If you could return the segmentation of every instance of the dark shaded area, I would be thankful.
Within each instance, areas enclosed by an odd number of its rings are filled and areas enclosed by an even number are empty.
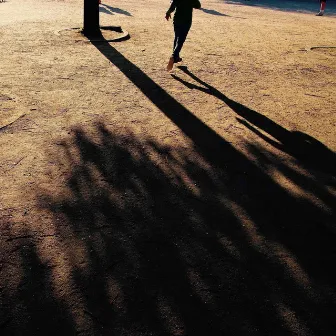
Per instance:
[[[215,88],[206,83],[190,72],[188,68],[182,65],[178,68],[188,75],[202,86],[195,85],[184,80],[173,74],[172,77],[191,89],[195,89],[214,96],[222,101],[232,109],[237,114],[245,119],[236,119],[263,139],[277,148],[284,151],[298,159],[301,164],[318,170],[327,172],[335,176],[336,172],[336,154],[320,142],[312,137],[299,131],[289,131],[271,120],[265,116],[243,105],[232,100]],[[260,130],[265,131],[268,135],[263,134]]]
[[[190,140],[190,147],[167,146],[148,138],[137,136],[128,131],[117,131],[101,123],[96,125],[93,132],[78,128],[62,143],[59,158],[53,157],[69,173],[63,190],[43,193],[39,197],[39,205],[54,215],[57,238],[72,269],[68,277],[73,289],[60,299],[53,296],[50,283],[53,279],[48,269],[39,263],[37,248],[33,246],[23,253],[18,267],[25,275],[28,282],[13,300],[21,303],[34,318],[35,335],[40,334],[38,328],[55,316],[64,335],[73,334],[73,330],[91,335],[332,335],[335,328],[335,279],[331,276],[336,254],[335,242],[334,179],[329,171],[312,169],[310,165],[298,166],[256,144],[248,143],[249,157],[242,154],[184,107],[108,43],[93,44],[162,111],[162,118],[169,117]],[[230,99],[182,67],[185,72],[203,86],[196,86],[179,79],[185,85],[215,95],[236,112],[244,123],[257,131],[261,129],[274,137],[282,147],[291,133],[264,116]],[[5,335],[26,333],[26,329],[10,320],[0,330]],[[83,314],[90,323],[82,329],[66,316]],[[40,309],[44,303],[51,313],[49,319]],[[80,250],[83,255],[83,263],[73,261]],[[275,177],[280,175],[290,183],[284,184]]]
[[[221,13],[217,11],[212,9],[200,8],[200,10],[207,14],[219,16],[229,16],[229,15]]]
[[[99,7],[99,12],[102,13],[113,15],[114,15],[113,12],[109,11],[109,10],[102,6]]]
[[[39,253],[33,240],[22,238],[20,242],[13,245],[14,247],[8,255],[3,255],[2,264],[3,268],[0,267],[0,334],[5,336],[10,335],[66,335],[75,334],[76,328],[75,324],[67,305],[67,301],[55,296],[52,281],[53,277],[51,273],[52,268],[43,264],[40,259]],[[12,280],[16,278],[20,279],[17,284]],[[5,222],[0,221],[1,225],[5,225]]]
[[[100,7],[100,12],[112,15],[117,14],[121,14],[127,16],[132,16],[128,11],[115,7],[110,6],[105,4],[101,4]]]
[[[74,138],[64,144],[64,153],[72,172],[67,184],[68,197],[44,196],[40,201],[55,214],[55,218],[64,218],[62,225],[58,225],[58,235],[64,240],[70,252],[73,248],[73,236],[85,245],[89,255],[88,269],[84,272],[74,265],[73,275],[77,287],[86,299],[87,310],[97,321],[97,330],[102,326],[106,333],[134,335],[168,335],[172,334],[193,335],[229,335],[292,334],[297,328],[306,335],[327,334],[335,327],[333,315],[335,304],[332,293],[335,285],[330,268],[335,261],[334,216],[327,210],[336,200],[321,184],[300,174],[261,148],[251,145],[254,157],[264,168],[259,168],[246,158],[223,153],[225,165],[219,166],[208,159],[197,149],[174,148],[161,145],[150,139],[141,139],[129,133],[115,134],[99,124],[93,138],[79,129],[75,131]],[[296,197],[267,175],[269,170],[276,170],[285,175],[307,192],[313,192],[325,204],[325,208],[318,207],[308,199]],[[111,279],[117,283],[119,291],[112,296],[118,303],[111,303],[108,288]]]
[[[224,2],[231,4],[243,5],[248,6],[254,6],[272,9],[276,10],[296,12],[302,12],[317,13],[320,8],[320,4],[318,0],[311,0],[313,1],[307,0],[225,0]],[[336,15],[336,1],[328,1],[326,8],[326,15]]]
[[[336,200],[320,183],[302,175],[263,149],[251,144],[251,152],[262,168],[236,153],[239,160],[223,152],[225,165],[219,166],[206,158],[197,148],[167,147],[149,139],[140,138],[129,133],[113,133],[101,123],[92,136],[79,129],[74,132],[74,137],[63,144],[64,158],[71,170],[67,185],[67,196],[43,195],[40,203],[54,213],[56,218],[63,218],[63,222],[58,224],[58,236],[64,241],[69,253],[75,248],[74,240],[84,244],[89,256],[88,267],[84,272],[74,263],[72,277],[86,301],[86,309],[96,324],[94,333],[137,335],[228,335],[293,334],[296,329],[305,335],[328,334],[335,328],[333,313],[335,306],[333,295],[335,282],[331,275],[331,267],[335,261],[334,216],[328,209]],[[275,170],[285,175],[307,192],[313,192],[326,206],[316,206],[311,200],[295,196],[267,175],[267,171]],[[108,290],[112,278],[119,288],[111,297]]]

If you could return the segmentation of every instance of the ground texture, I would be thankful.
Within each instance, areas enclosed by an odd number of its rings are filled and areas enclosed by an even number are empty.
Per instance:
[[[170,1],[105,0],[100,8],[102,25],[120,25],[130,33],[131,39],[120,43],[92,42],[67,29],[82,26],[82,1],[8,0],[0,5],[0,335],[7,335],[328,335],[335,335],[336,286],[332,271],[336,261],[335,228],[336,180],[335,93],[336,49],[311,47],[335,47],[335,17],[277,10],[235,2],[204,1],[202,11],[195,11],[193,25],[182,53],[183,63],[169,74],[165,70],[173,42],[173,25],[163,19]]]

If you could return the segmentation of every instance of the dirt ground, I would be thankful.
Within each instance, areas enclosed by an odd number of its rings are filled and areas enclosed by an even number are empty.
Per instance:
[[[163,19],[170,1],[104,0],[100,8],[101,25],[120,25],[132,36],[129,40],[117,43],[91,42],[69,29],[82,26],[82,0],[8,0],[0,6],[0,335],[13,335],[335,335],[336,287],[332,269],[336,262],[335,228],[336,180],[335,91],[336,55],[335,16],[316,17],[313,13],[282,11],[236,2],[202,1],[203,10],[195,11],[193,25],[182,52],[183,63],[169,74],[165,70],[173,42],[173,25]]]

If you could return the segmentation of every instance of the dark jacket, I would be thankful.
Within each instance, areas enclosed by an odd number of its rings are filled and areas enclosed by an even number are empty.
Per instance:
[[[181,24],[191,24],[192,22],[192,18],[193,8],[199,9],[201,8],[201,4],[199,0],[173,0],[171,5],[166,14],[170,14],[173,13],[176,9],[174,17],[174,23]]]

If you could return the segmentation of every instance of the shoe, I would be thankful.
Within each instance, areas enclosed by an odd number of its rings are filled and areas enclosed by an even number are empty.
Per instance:
[[[174,60],[174,63],[177,63],[182,62],[182,58],[180,57],[176,60]]]
[[[172,58],[171,56],[167,65],[167,71],[171,71],[173,68],[174,62],[174,58],[172,55]]]
[[[315,15],[317,16],[323,16],[324,12],[322,11],[320,11],[320,12]]]

